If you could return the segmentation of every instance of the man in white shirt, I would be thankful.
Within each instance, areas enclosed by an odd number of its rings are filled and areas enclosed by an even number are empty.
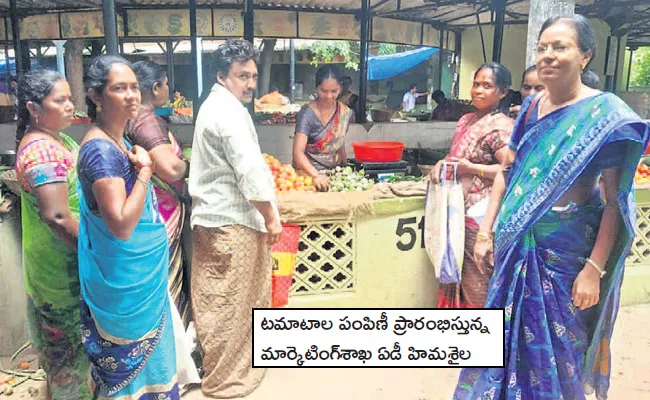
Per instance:
[[[412,83],[409,87],[409,91],[404,94],[402,105],[402,109],[404,112],[408,112],[415,108],[416,100],[418,97],[427,95],[427,93],[417,93],[417,85]]]
[[[251,309],[269,307],[271,302],[271,284],[272,264],[269,246],[279,241],[282,228],[277,209],[273,179],[261,153],[253,121],[243,104],[253,101],[258,75],[256,63],[259,52],[247,41],[235,38],[220,46],[216,52],[217,82],[200,108],[196,121],[189,181],[189,191],[193,201],[191,220],[193,239],[191,294],[198,340],[204,354],[202,390],[206,396],[218,398],[243,397],[255,390],[262,381],[265,370],[252,367]]]

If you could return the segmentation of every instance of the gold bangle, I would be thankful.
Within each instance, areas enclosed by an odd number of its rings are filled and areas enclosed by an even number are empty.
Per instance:
[[[479,231],[477,234],[477,238],[480,239],[491,239],[492,237],[491,233],[483,231]]]
[[[484,176],[484,167],[481,165],[479,168],[479,175],[482,179]]]

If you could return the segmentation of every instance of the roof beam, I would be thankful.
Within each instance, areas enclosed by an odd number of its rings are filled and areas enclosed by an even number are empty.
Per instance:
[[[441,7],[437,4],[431,4],[429,5],[425,5],[409,8],[398,10],[389,11],[377,14],[377,16],[385,17],[397,14],[409,14],[414,12],[418,12],[432,10]]]
[[[471,17],[475,15],[479,15],[490,10],[486,7],[483,7],[469,14],[459,17],[458,17],[445,21],[446,24],[449,24],[453,22]],[[473,26],[475,25],[471,25],[469,26]]]
[[[392,0],[382,0],[375,4],[375,5],[370,7],[371,10],[374,10],[387,3]]]

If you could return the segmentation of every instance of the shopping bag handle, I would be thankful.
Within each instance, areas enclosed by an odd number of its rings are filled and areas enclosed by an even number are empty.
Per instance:
[[[458,183],[457,173],[458,163],[456,162],[448,162],[444,160],[443,161],[443,165],[441,171],[441,176],[439,177],[441,182],[446,182],[447,180],[447,169],[448,165],[452,165],[453,167],[453,179],[454,183]]]

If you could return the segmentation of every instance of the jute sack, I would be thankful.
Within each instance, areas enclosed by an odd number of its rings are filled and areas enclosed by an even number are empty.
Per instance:
[[[324,193],[295,192],[283,193],[277,197],[279,210],[282,223],[289,223],[330,216],[346,216],[349,220],[356,216],[374,214],[373,201],[375,193],[374,190],[360,192]]]

